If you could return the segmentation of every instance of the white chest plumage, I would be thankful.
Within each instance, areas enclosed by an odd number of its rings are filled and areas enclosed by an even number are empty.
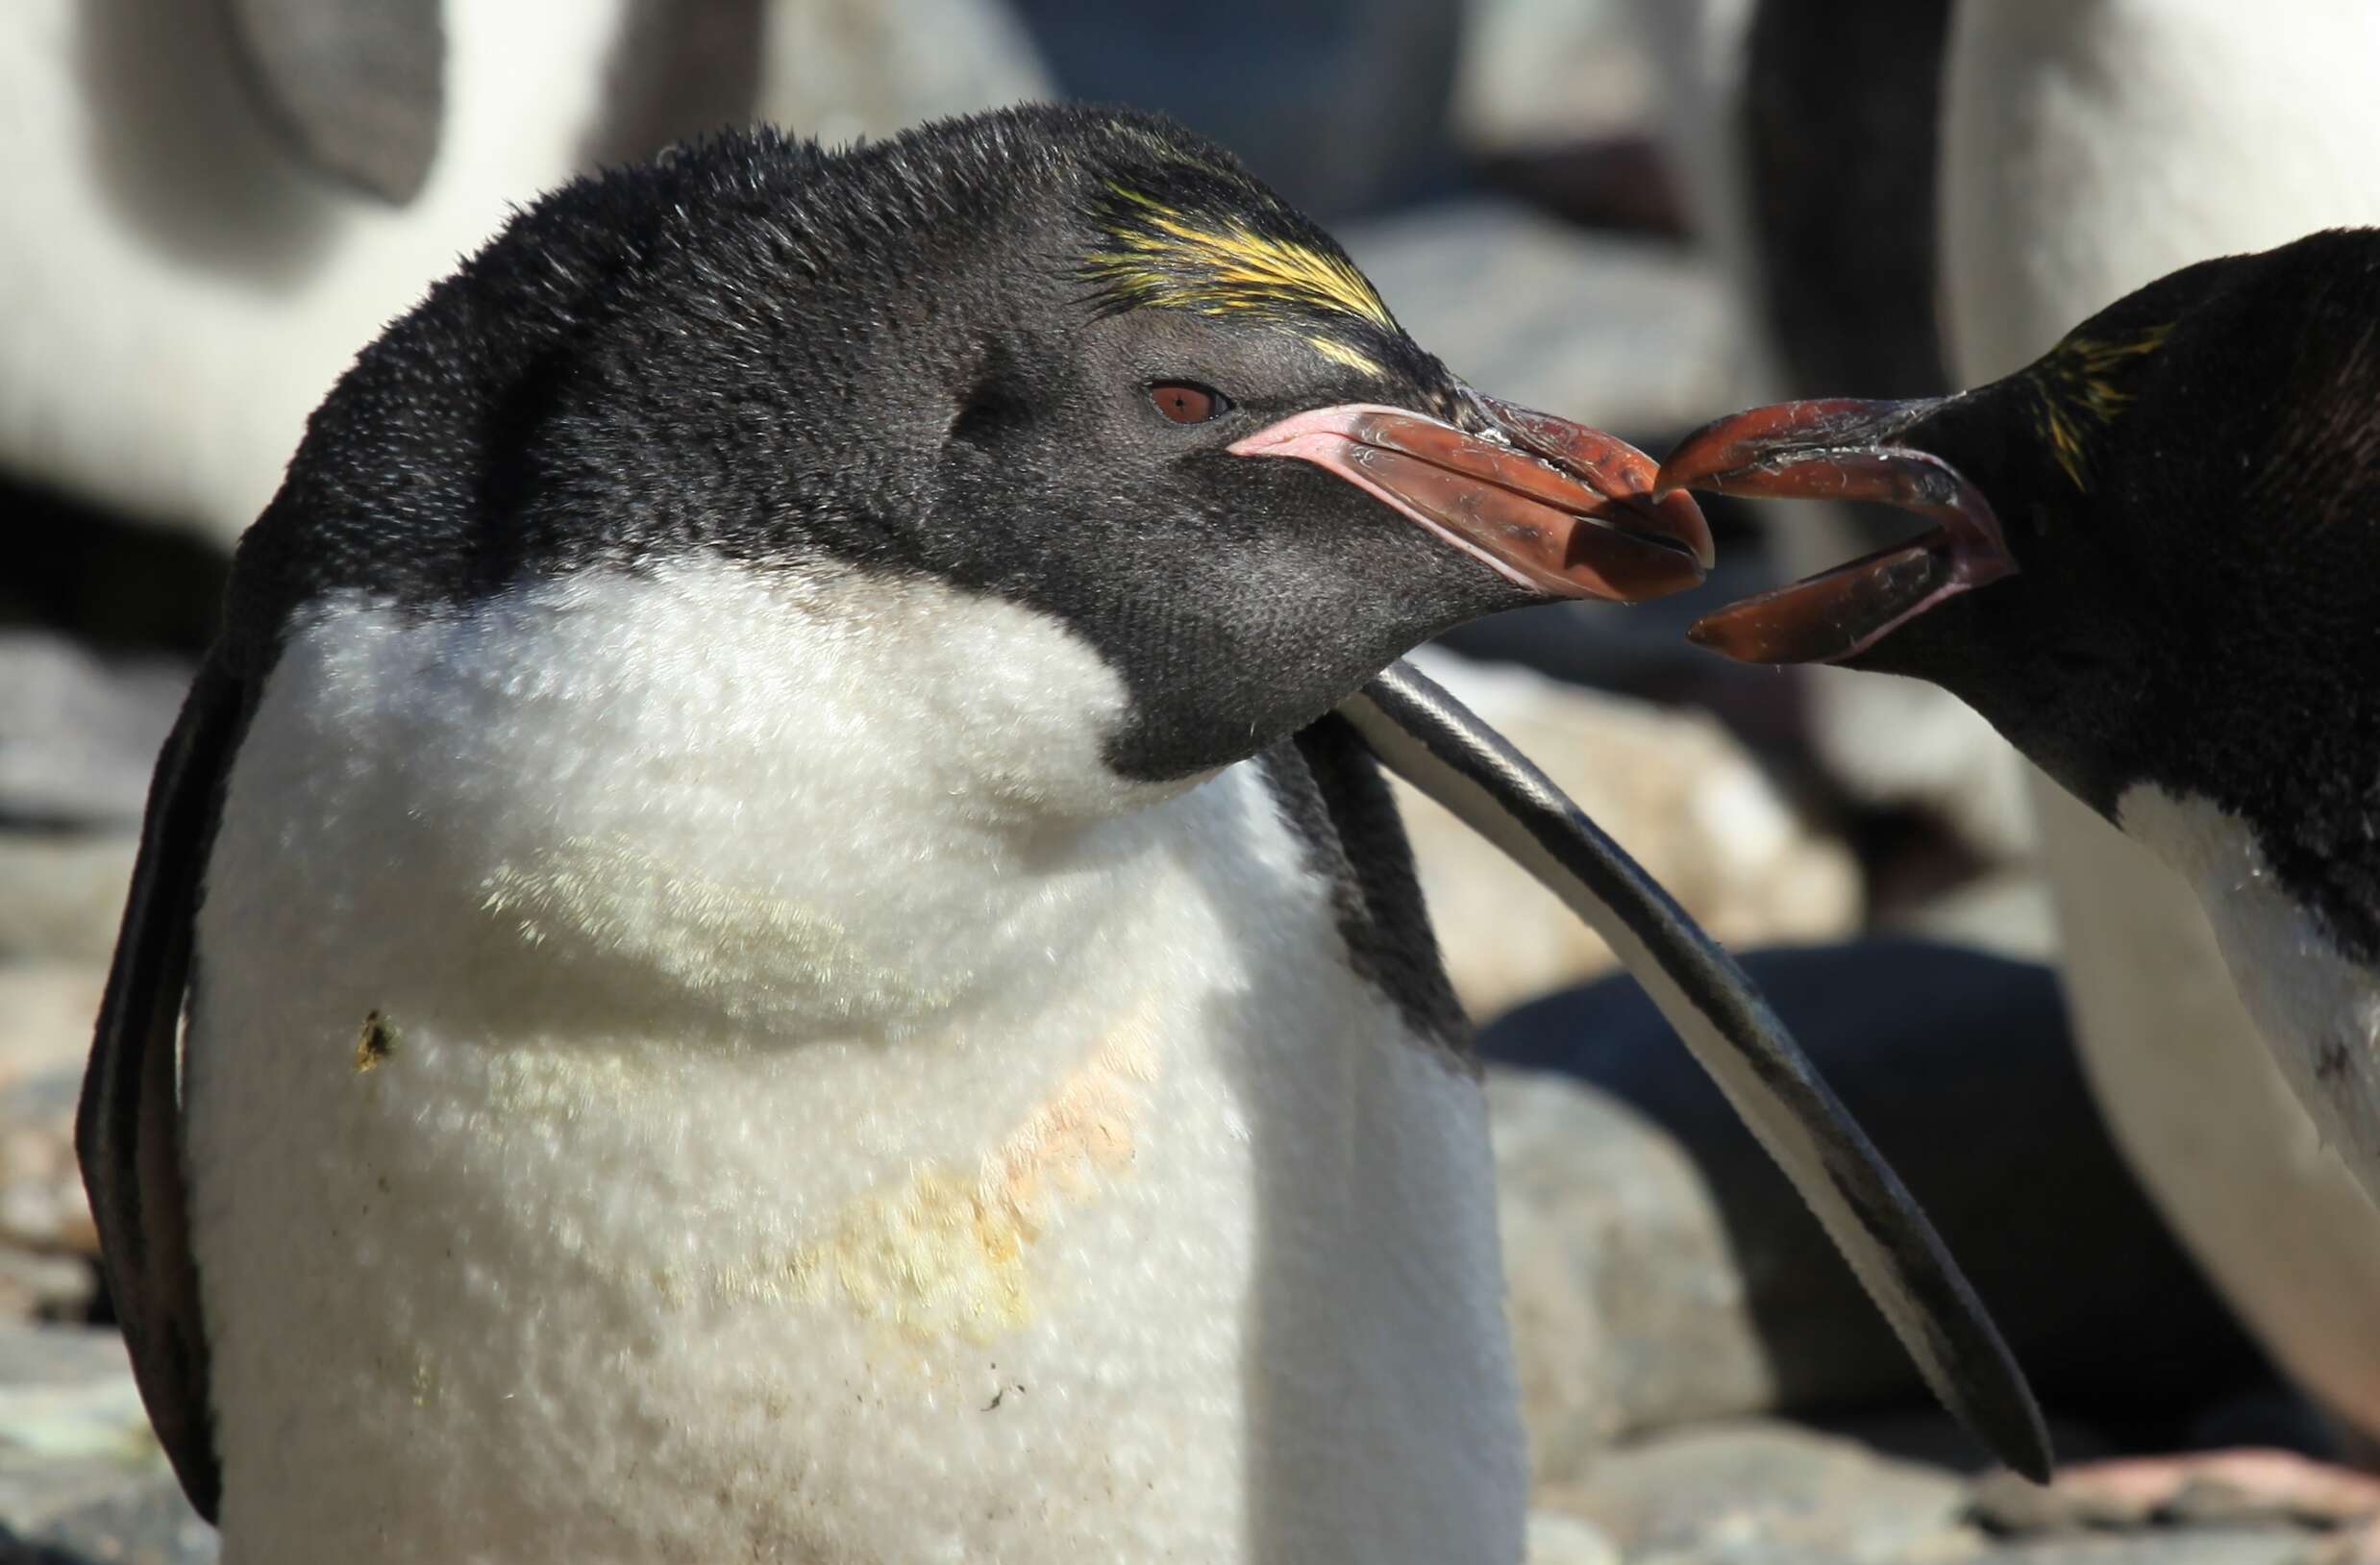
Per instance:
[[[2136,784],[2120,799],[2118,812],[2125,832],[2148,846],[2183,874],[2202,902],[2240,996],[2298,1098],[2372,1198],[2380,1201],[2380,974],[2343,954],[2310,910],[2292,898],[2272,874],[2248,824],[2197,796],[2176,798],[2150,784]]]
[[[316,617],[284,654],[235,765],[199,923],[188,1106],[196,1243],[212,1351],[228,1560],[1518,1560],[1525,1473],[1500,1296],[1484,1107],[1475,1081],[1347,969],[1327,900],[1252,765],[1179,790],[1128,787],[1099,763],[1096,735],[1124,699],[1106,666],[1048,618],[928,585],[687,565],[640,576],[590,573],[440,620],[348,602]]]

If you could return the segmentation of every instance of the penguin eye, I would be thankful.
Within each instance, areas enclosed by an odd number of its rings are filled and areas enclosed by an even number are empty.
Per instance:
[[[1155,407],[1166,417],[1177,424],[1193,425],[1210,421],[1230,409],[1229,400],[1213,389],[1191,383],[1159,383],[1150,387],[1150,395]]]

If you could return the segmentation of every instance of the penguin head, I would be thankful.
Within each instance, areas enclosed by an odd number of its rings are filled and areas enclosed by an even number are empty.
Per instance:
[[[1707,567],[1710,538],[1690,500],[1651,498],[1652,462],[1608,435],[1476,394],[1409,338],[1342,250],[1220,151],[1153,117],[1040,108],[955,120],[833,155],[764,134],[730,136],[567,187],[538,203],[367,351],[316,414],[283,489],[243,546],[243,586],[261,619],[344,587],[442,609],[592,564],[632,569],[700,551],[765,571],[796,567],[929,580],[1049,615],[1098,652],[1128,692],[1124,717],[1101,739],[1108,766],[1131,781],[1182,780],[1244,758],[1323,713],[1406,649],[1463,619],[1564,595],[1635,599],[1693,584]]]
[[[2168,276],[2107,307],[2020,373],[1949,398],[1908,402],[1806,401],[1750,410],[1696,431],[1664,462],[1660,484],[1744,495],[1885,501],[1935,524],[1911,541],[1707,615],[1692,631],[1697,641],[1748,662],[1824,661],[1927,679],[1966,700],[2070,791],[2108,816],[2135,782],[2204,796],[2243,813],[2280,813],[2281,775],[2340,748],[2344,725],[2369,721],[2380,656],[2380,231],[2335,231],[2262,254],[2208,261]]]

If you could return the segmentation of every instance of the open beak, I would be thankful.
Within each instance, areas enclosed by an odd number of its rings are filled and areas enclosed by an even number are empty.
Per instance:
[[[1867,402],[1838,399],[1781,403],[1725,416],[1687,435],[1660,466],[1655,491],[1667,495],[1692,487],[1733,496],[1876,501],[1928,517],[1938,525],[1918,537],[1817,576],[1732,604],[1698,620],[1688,632],[1694,641],[1745,662],[1824,662],[1854,657],[1910,619],[1955,596],[2016,572],[1998,519],[1981,492],[1951,464],[1898,438],[1945,406],[1942,401]]]
[[[1488,431],[1475,435],[1428,415],[1382,405],[1348,404],[1293,414],[1232,444],[1233,455],[1302,458],[1343,478],[1520,584],[1548,596],[1637,602],[1698,584],[1713,561],[1713,539],[1698,507],[1682,492],[1655,498],[1655,463],[1640,451],[1602,432],[1472,393]]]

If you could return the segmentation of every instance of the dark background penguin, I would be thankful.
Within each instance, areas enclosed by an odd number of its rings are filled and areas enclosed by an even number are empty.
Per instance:
[[[2007,379],[1946,398],[1905,402],[1803,401],[1734,413],[1689,436],[1663,465],[1664,482],[1748,496],[1858,498],[1893,504],[1937,524],[1913,540],[1706,615],[1694,638],[1739,660],[1784,663],[1819,660],[1930,681],[1970,703],[2060,785],[2166,860],[2203,905],[2235,986],[2286,1081],[2368,1195],[2380,1189],[2380,230],[2328,231],[2266,253],[2207,261],[2151,284],[2078,325],[2045,357]],[[2312,1480],[2339,1504],[2369,1505],[2370,1486],[2336,1475]]]
[[[1856,181],[1885,233],[1921,235],[1940,251],[1934,276],[1896,279],[1869,269],[1910,252],[1872,242],[1864,220],[1836,221],[1847,167],[1795,179],[1797,154],[1757,150],[1718,205],[1792,216],[1790,232],[1863,256],[1834,273],[1899,286],[1882,306],[1847,314],[1834,286],[1766,289],[1767,325],[1792,354],[1795,378],[1751,400],[1842,392],[1911,396],[1996,380],[2046,354],[2076,322],[2168,272],[2210,257],[2266,249],[2328,226],[2380,221],[2380,186],[2366,151],[2380,128],[2369,83],[2380,20],[2363,7],[2295,6],[2264,12],[2207,0],[2139,6],[2096,0],[1956,6],[1940,66],[1895,58],[1843,8],[1814,27],[1811,8],[1764,3],[1754,34],[1778,20],[1800,34],[1787,49],[1706,38],[1696,59],[1744,70],[1745,129],[1822,123],[1797,144],[1842,145],[1827,128],[1890,129],[1866,150],[1901,167],[1901,177]],[[1843,708],[1901,708],[1900,718],[1830,731],[1868,752],[1860,791],[1891,787],[1930,765],[1967,842],[1993,848],[1956,790],[1985,796],[2020,772],[2032,832],[2000,881],[1998,930],[2021,937],[2029,922],[2058,962],[2081,1064],[2125,1161],[2198,1264],[2291,1378],[2324,1409],[2323,1428],[2228,1434],[2366,1460],[2380,1416],[2380,1355],[2367,1301],[2380,1288],[2380,1218],[2288,1083],[2233,988],[2210,920],[2169,867],[1990,736],[1961,748],[1922,701],[1939,687],[1814,667]],[[2194,1494],[2193,1513],[2207,1520],[2301,1506],[2328,1514],[2368,1503],[2369,1489],[2265,1459],[2184,1451],[2173,1460],[2062,1484],[2078,1515],[2143,1518]],[[1957,377],[1929,386],[1875,355],[1859,374],[1825,370],[1797,351],[1816,337],[1867,348],[1914,309],[1930,323],[1903,345],[1932,340],[1935,312]],[[1907,535],[1909,522],[1875,506],[1877,533],[1864,545],[1830,534],[1806,507],[1774,513],[1794,576]],[[1940,123],[1878,126],[1876,112],[1939,84]],[[2157,1376],[2170,1391],[2204,1382],[2198,1359],[2185,1354]],[[1762,250],[1755,274],[1797,276],[1795,252]],[[1724,84],[1703,97],[1715,126],[1729,122]],[[2035,920],[2006,917],[2017,902],[2046,896]],[[2022,1526],[2056,1525],[2055,1512],[2028,1505]],[[1744,13],[1706,7],[1723,30]],[[2234,1498],[2210,1506],[2210,1485]]]
[[[1826,661],[1928,680],[1961,695],[2068,790],[2172,862],[2206,903],[2244,997],[2325,1134],[2380,1194],[2380,1097],[2370,1076],[2380,995],[2365,973],[2380,958],[2380,231],[2344,229],[2256,256],[2211,260],[2152,284],[2077,326],[2050,354],[2012,378],[1947,398],[1914,402],[1805,401],[1731,415],[1688,437],[1663,466],[1664,483],[1748,495],[1846,494],[1896,504],[1937,524],[1918,539],[1705,616],[1695,639],[1748,662]]]

